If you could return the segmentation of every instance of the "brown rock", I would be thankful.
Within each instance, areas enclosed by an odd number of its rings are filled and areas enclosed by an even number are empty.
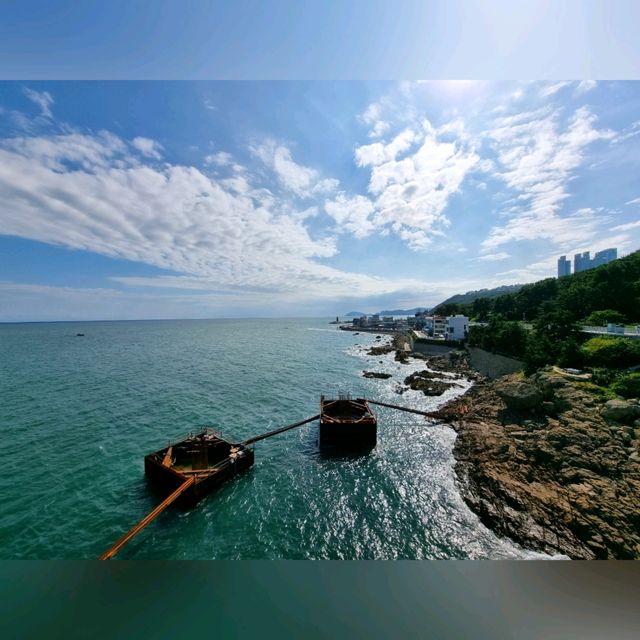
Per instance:
[[[455,466],[464,499],[485,524],[501,535],[509,536],[527,547],[550,553],[562,553],[574,558],[640,558],[640,454],[637,450],[637,429],[607,422],[600,413],[601,400],[576,382],[563,380],[557,382],[551,372],[543,372],[523,381],[519,376],[509,376],[487,384],[479,384],[441,409],[442,415],[449,415],[458,434],[454,448]],[[520,412],[509,406],[510,396],[503,391],[519,384],[529,385],[539,392],[540,397],[552,393],[554,404],[562,407],[557,416],[541,418],[536,413],[524,421]],[[535,397],[535,393],[527,389],[527,394]],[[460,420],[461,408],[466,411]]]
[[[507,382],[498,383],[495,390],[497,395],[505,402],[508,407],[517,411],[532,409],[537,406],[542,402],[542,394],[538,388],[532,384],[518,381],[511,381]]]

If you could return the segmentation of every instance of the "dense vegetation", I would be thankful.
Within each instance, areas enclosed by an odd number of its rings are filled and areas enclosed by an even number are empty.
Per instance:
[[[493,315],[499,315],[509,321],[521,320],[532,321],[552,310],[561,310],[569,314],[572,321],[586,322],[593,312],[607,311],[593,318],[599,325],[608,322],[633,322],[639,320],[640,310],[640,250],[632,254],[596,268],[561,278],[550,278],[520,287],[518,291],[494,297],[479,297],[468,303],[450,302],[453,298],[440,304],[433,312],[446,314],[463,313],[478,321],[487,321]],[[620,315],[609,317],[612,311]]]
[[[528,373],[550,363],[568,367],[589,367],[599,369],[598,376],[609,384],[618,384],[620,389],[628,394],[639,384],[636,378],[622,379],[619,370],[640,364],[640,341],[610,336],[587,339],[580,331],[580,324],[603,326],[608,323],[638,322],[640,318],[640,251],[594,269],[558,279],[550,278],[521,288],[516,292],[493,298],[478,298],[469,304],[447,309],[447,313],[463,313],[475,320],[488,323],[484,326],[470,327],[469,345],[525,360]]]

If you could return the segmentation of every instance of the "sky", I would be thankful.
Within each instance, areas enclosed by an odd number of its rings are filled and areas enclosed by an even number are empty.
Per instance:
[[[640,248],[640,81],[526,81],[522,82],[450,81],[374,82],[362,81],[0,82],[0,321],[97,319],[320,316],[434,305],[452,294],[555,276],[558,256],[616,247],[620,256]]]

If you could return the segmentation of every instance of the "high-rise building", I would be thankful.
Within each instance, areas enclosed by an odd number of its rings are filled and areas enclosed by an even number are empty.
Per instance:
[[[581,254],[575,254],[574,259],[574,274],[591,268],[591,263],[590,252],[588,251]]]
[[[617,259],[617,248],[609,248],[595,253],[595,254],[592,260],[590,256],[590,252],[585,252],[581,254],[575,254],[574,259],[574,273],[576,273],[589,269],[600,266],[609,262]],[[558,265],[560,270],[560,259]]]
[[[566,256],[561,256],[558,260],[558,278],[565,276],[571,275],[571,264],[570,260],[567,260]]]
[[[596,267],[609,262],[617,259],[617,248],[609,248],[595,253],[594,257],[592,261],[592,266]]]

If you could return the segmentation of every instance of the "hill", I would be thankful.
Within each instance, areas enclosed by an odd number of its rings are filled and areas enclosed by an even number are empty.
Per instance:
[[[457,305],[464,305],[472,303],[475,300],[481,298],[492,298],[507,294],[515,293],[525,285],[519,284],[515,284],[513,285],[505,285],[491,289],[484,289],[469,291],[464,294],[457,294],[448,298],[439,304],[435,309],[436,310],[446,305],[456,304]]]
[[[618,312],[626,321],[633,322],[640,320],[640,250],[596,268],[559,278],[548,278],[534,283],[521,286],[517,292],[504,294],[496,297],[484,296],[473,301],[467,310],[476,316],[485,316],[499,314],[507,320],[534,320],[542,314],[552,310],[562,311],[573,321],[582,321],[595,311],[605,310]]]
[[[383,310],[379,312],[379,315],[384,316],[409,316],[414,315],[419,312],[428,311],[428,308],[424,307],[418,307],[411,309],[403,309]]]
[[[414,315],[419,312],[428,311],[428,308],[424,307],[418,307],[411,309],[403,309],[383,310],[378,312],[378,315],[383,316],[409,316]],[[360,312],[352,311],[343,315],[343,317],[361,317],[367,315],[373,315]]]

